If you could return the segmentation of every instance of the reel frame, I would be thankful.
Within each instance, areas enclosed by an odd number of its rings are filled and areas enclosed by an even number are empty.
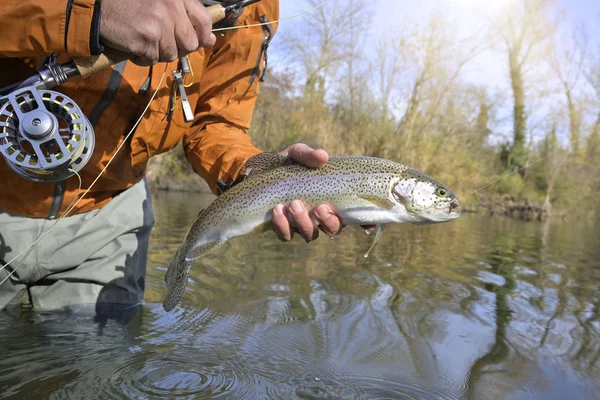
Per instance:
[[[49,90],[39,90],[31,85],[14,91],[3,98],[5,102],[0,108],[0,153],[13,171],[26,179],[38,182],[57,182],[65,180],[79,172],[89,161],[93,153],[95,142],[94,131],[86,116],[73,100],[64,94]]]

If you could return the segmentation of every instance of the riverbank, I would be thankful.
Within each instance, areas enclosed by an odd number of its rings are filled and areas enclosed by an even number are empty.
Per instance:
[[[518,199],[513,196],[507,195],[496,195],[492,196],[486,195],[479,195],[479,203],[468,206],[468,210],[481,214],[487,213],[491,216],[501,216],[519,219],[525,221],[544,221],[550,216],[547,210],[543,205],[524,199]]]

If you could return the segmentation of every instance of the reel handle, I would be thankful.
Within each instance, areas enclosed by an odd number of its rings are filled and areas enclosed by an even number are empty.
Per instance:
[[[79,73],[82,77],[86,77],[120,62],[128,60],[131,55],[118,50],[111,49],[107,49],[104,53],[97,56],[79,57],[74,57],[73,61]],[[211,16],[213,24],[214,24],[224,19],[226,15],[226,10],[220,3],[206,8]]]

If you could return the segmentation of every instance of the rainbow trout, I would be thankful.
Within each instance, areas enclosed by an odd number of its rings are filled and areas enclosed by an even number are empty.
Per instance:
[[[428,224],[446,222],[457,218],[461,215],[457,209],[459,202],[451,190],[421,172],[398,163],[382,159],[367,157],[334,157],[319,169],[312,169],[292,162],[286,157],[271,153],[263,153],[251,158],[246,166],[248,178],[222,194],[201,212],[191,227],[171,263],[166,275],[168,293],[163,305],[166,311],[173,309],[181,298],[185,290],[193,261],[218,248],[230,239],[253,233],[261,233],[271,229],[272,209],[278,204],[288,204],[297,198],[311,208],[322,203],[328,203],[335,211],[345,225],[378,225],[379,228],[369,252],[380,237],[384,225],[394,223]]]

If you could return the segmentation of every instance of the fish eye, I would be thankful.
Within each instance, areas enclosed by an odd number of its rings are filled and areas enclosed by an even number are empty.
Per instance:
[[[441,197],[442,198],[446,197],[448,195],[448,191],[446,189],[442,188],[438,188],[437,193],[436,191],[437,196]]]

